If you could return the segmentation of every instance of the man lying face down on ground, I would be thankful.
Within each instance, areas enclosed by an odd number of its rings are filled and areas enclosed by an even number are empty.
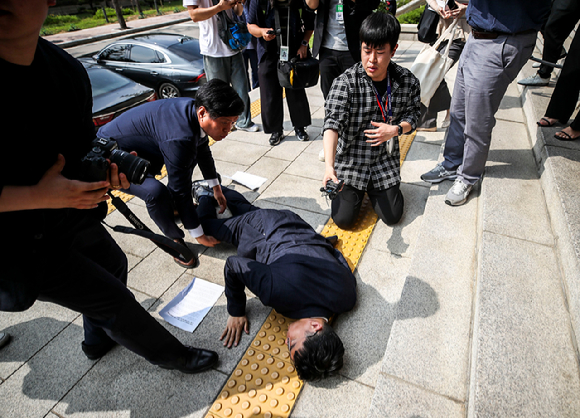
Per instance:
[[[197,213],[205,232],[222,242],[231,243],[237,247],[237,256],[229,256],[224,269],[228,312],[230,316],[221,338],[228,347],[237,346],[243,331],[248,332],[248,322],[245,311],[246,303],[245,287],[258,296],[262,303],[275,309],[278,313],[297,320],[289,325],[286,342],[299,377],[304,380],[316,380],[334,375],[343,365],[344,345],[327,321],[331,316],[351,310],[356,303],[356,280],[342,254],[325,238],[314,231],[312,227],[290,210],[261,209],[250,204],[239,192],[226,188],[222,189],[233,217],[226,219],[217,219],[215,201],[210,188],[194,182],[194,195],[199,203]]]

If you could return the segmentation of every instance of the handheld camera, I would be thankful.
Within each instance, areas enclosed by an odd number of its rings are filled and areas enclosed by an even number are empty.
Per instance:
[[[116,140],[101,138],[96,138],[92,144],[92,148],[82,160],[82,180],[91,182],[96,181],[106,180],[109,167],[109,163],[107,159],[112,163],[117,164],[120,173],[124,173],[131,184],[142,184],[148,172],[150,166],[150,162],[144,159],[119,149]]]

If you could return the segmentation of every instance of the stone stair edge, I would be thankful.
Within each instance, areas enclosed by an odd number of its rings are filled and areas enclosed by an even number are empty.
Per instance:
[[[573,342],[578,356],[580,341],[580,243],[574,239],[574,232],[571,224],[573,220],[569,218],[565,205],[562,185],[556,172],[558,170],[554,163],[554,156],[550,153],[543,129],[537,127],[536,122],[544,113],[544,109],[538,109],[532,95],[532,89],[518,85],[522,99],[522,104],[532,150],[536,162],[550,220],[555,238],[556,255],[560,264],[560,269],[563,281],[562,285],[568,305],[569,312],[572,320],[572,326],[575,338]],[[522,72],[517,79],[523,78]]]

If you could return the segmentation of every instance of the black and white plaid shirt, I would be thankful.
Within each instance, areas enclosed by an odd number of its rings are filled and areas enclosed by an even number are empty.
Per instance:
[[[370,180],[376,189],[383,190],[400,183],[400,151],[397,137],[392,139],[396,141],[394,152],[389,156],[386,142],[374,148],[366,142],[367,138],[363,131],[367,129],[375,129],[370,122],[384,122],[372,85],[372,80],[367,75],[360,61],[339,76],[333,83],[325,104],[325,121],[323,130],[332,129],[339,133],[336,153],[335,166],[338,179],[359,190],[366,190]],[[418,79],[408,70],[392,62],[387,69],[391,79],[392,115],[392,124],[397,125],[404,121],[410,123],[414,131],[420,115],[420,85]],[[382,98],[386,99],[387,91]]]

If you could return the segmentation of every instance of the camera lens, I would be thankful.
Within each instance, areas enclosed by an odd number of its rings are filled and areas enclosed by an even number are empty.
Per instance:
[[[120,172],[125,174],[130,183],[141,185],[142,184],[148,172],[150,164],[147,160],[118,149],[111,151],[110,159],[111,163],[117,164]]]

